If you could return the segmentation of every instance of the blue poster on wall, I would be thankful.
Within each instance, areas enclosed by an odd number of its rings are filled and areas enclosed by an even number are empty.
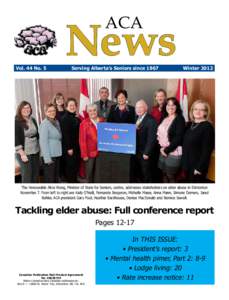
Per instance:
[[[136,125],[134,124],[130,124],[108,123],[99,123],[97,124],[98,134],[98,149],[99,151],[119,153],[134,154],[136,153]]]

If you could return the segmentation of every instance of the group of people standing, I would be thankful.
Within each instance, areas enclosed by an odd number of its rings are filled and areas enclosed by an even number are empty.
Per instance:
[[[36,121],[32,116],[32,108],[29,102],[23,101],[18,105],[15,121],[15,135],[16,157],[20,166],[22,181],[24,183],[34,183],[38,182],[38,176],[41,165],[43,168],[44,183],[56,183],[60,182],[62,176],[65,176],[65,180],[70,183],[76,182],[80,159],[79,133],[80,119],[76,116],[77,104],[75,98],[68,98],[66,103],[62,94],[59,93],[54,96],[53,102],[46,104],[44,108],[45,117],[38,128]],[[42,163],[40,164],[40,155]]]
[[[176,183],[181,173],[185,182],[205,182],[211,155],[214,148],[214,129],[210,121],[210,108],[207,102],[200,100],[195,101],[190,108],[190,122],[185,122],[179,102],[173,97],[167,98],[166,91],[159,88],[155,93],[155,103],[150,113],[147,103],[141,98],[134,107],[128,104],[128,95],[126,89],[119,90],[116,94],[116,102],[109,100],[109,91],[106,87],[102,87],[99,92],[100,99],[87,107],[88,117],[81,121],[77,114],[77,103],[75,98],[69,98],[65,101],[63,94],[57,93],[51,103],[46,104],[44,108],[45,118],[38,127],[36,121],[32,116],[32,109],[29,102],[23,101],[18,105],[15,121],[15,145],[16,157],[21,169],[22,183],[37,183],[40,167],[40,156],[42,160],[44,183],[56,183],[63,182],[76,183],[82,161],[84,161],[86,181],[92,183],[99,183],[103,165],[97,146],[97,123],[102,122],[123,123],[136,124],[136,154],[130,157],[129,182],[139,182],[146,183],[155,182]]]

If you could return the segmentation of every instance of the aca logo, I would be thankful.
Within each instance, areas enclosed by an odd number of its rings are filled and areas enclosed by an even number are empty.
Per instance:
[[[15,36],[15,46],[17,47],[24,48],[24,53],[31,55],[47,55],[48,53],[47,51],[50,46],[52,48],[57,45],[57,41],[56,39],[55,32],[46,27],[40,25],[36,25],[34,26],[28,27],[20,31],[20,32],[16,38]]]

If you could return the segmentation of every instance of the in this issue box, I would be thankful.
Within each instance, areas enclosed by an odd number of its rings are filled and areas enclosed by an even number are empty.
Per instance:
[[[96,284],[188,284],[214,284],[214,231],[210,230],[161,230],[151,231],[147,230],[127,231],[96,231]]]

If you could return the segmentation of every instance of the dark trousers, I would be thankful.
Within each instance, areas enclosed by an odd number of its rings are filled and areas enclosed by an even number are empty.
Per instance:
[[[64,158],[62,155],[60,158],[60,167],[59,172],[60,172],[59,176],[60,178],[64,178],[65,170],[65,165]]]
[[[44,173],[44,183],[59,183],[59,171],[60,161],[60,157],[54,157],[56,158],[52,158],[53,163],[49,164],[44,163],[43,165]]]
[[[158,163],[160,152],[160,146],[157,144],[154,149],[152,153],[151,160],[151,170],[152,182],[155,183],[161,183],[162,181],[162,173],[160,169],[158,167]]]
[[[137,183],[141,182],[142,183],[151,183],[152,181],[152,169],[151,171],[152,162],[150,158],[147,160],[143,159],[143,154],[141,153],[139,153],[132,157],[132,167],[131,169],[133,173],[132,180],[130,181]]]
[[[21,156],[18,154],[16,154],[16,157],[20,167],[21,177],[21,182],[24,183],[38,183],[39,170],[40,168],[39,153],[35,154],[29,155],[27,155],[28,159],[28,162],[24,162],[21,160]]]
[[[79,170],[80,159],[80,155],[79,151],[75,150],[73,150],[74,152],[72,156],[71,156],[66,153],[64,155],[65,172],[65,176],[68,183],[76,183],[77,181],[77,177]]]
[[[131,155],[129,154],[114,153],[108,152],[99,152],[99,156],[97,157],[96,164],[96,176],[98,181],[95,182],[104,183],[129,183],[130,181],[130,159]]]
[[[86,175],[86,179],[88,183],[95,183],[97,182],[96,169],[96,158],[89,158],[87,162],[85,162]]]
[[[194,175],[194,170],[192,170],[188,173],[187,174],[186,182],[189,183],[207,183],[206,174],[196,175]]]

